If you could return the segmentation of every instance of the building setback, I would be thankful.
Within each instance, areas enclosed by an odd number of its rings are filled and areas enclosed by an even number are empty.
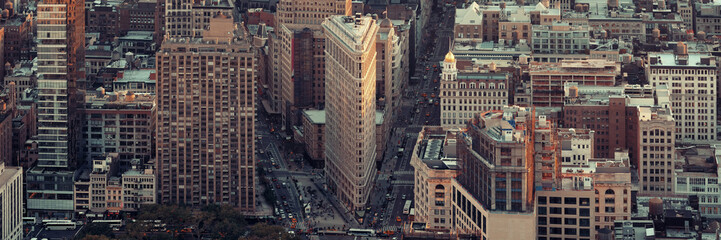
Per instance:
[[[379,27],[375,20],[370,17],[362,17],[358,13],[355,17],[343,16],[334,16],[323,22],[322,27],[327,37],[325,46],[326,60],[326,111],[327,117],[325,133],[325,147],[326,163],[325,168],[329,189],[348,210],[360,210],[365,208],[375,176],[376,144],[375,118],[376,106],[376,36]]]
[[[156,87],[157,109],[156,165],[160,203],[188,204],[196,206],[213,203],[230,204],[245,212],[251,212],[255,210],[254,155],[254,113],[255,53],[243,28],[233,22],[232,18],[221,13],[210,18],[210,28],[203,33],[202,37],[186,38],[167,37],[156,57],[158,82]]]

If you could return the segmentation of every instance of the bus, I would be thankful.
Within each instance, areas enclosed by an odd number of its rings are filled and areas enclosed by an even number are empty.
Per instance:
[[[412,201],[410,200],[406,200],[405,204],[403,208],[403,214],[407,214],[406,215],[410,214],[410,210]]]
[[[122,225],[122,220],[93,220],[92,223],[105,223],[109,224],[110,227],[115,229],[120,228],[123,224]]]
[[[24,217],[22,218],[23,220],[23,224],[35,224],[36,222],[36,218],[34,217]]]
[[[346,235],[347,233],[348,232],[336,230],[319,230],[317,233],[320,235]]]
[[[43,224],[46,230],[54,231],[58,231],[75,230],[77,226],[77,225],[74,221],[68,220],[43,220]]]
[[[375,237],[375,230],[371,229],[360,229],[352,228],[348,230],[348,235],[355,236]]]

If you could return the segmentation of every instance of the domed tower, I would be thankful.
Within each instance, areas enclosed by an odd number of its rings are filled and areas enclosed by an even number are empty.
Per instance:
[[[449,51],[446,55],[444,60],[443,62],[442,77],[441,75],[442,81],[455,81],[456,79],[457,74],[456,61],[455,57],[451,51]]]

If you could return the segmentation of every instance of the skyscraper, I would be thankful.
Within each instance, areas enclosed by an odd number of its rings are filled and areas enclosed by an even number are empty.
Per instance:
[[[38,41],[38,84],[39,92],[38,115],[39,154],[38,167],[51,167],[58,168],[71,167],[74,156],[75,141],[73,132],[77,81],[83,77],[84,67],[85,34],[84,29],[84,2],[76,0],[44,0],[38,3],[37,37]]]
[[[326,162],[325,169],[329,187],[339,200],[350,210],[361,210],[367,201],[375,174],[376,135],[375,130],[376,90],[376,34],[378,30],[378,24],[370,17],[362,17],[358,13],[355,17],[345,16],[332,16],[322,23],[323,30],[326,36],[325,52],[326,56],[326,69],[325,78],[327,82],[325,90],[326,100]]]
[[[160,203],[182,203],[196,206],[210,203],[230,204],[245,212],[253,211],[255,206],[254,175],[254,133],[255,108],[254,104],[255,56],[247,35],[241,26],[234,24],[232,18],[221,13],[209,19],[209,29],[204,32],[201,37],[185,38],[166,37],[156,57],[158,80],[156,91],[157,96],[156,165]]]
[[[300,110],[321,105],[325,102],[325,54],[324,50],[325,44],[325,36],[320,25],[326,18],[335,15],[351,15],[351,0],[280,0],[277,5],[275,34],[271,45],[273,56],[271,60],[272,70],[271,83],[268,90],[269,104],[268,108],[269,112],[279,112],[283,121],[283,126],[300,124]]]
[[[37,4],[38,76],[38,162],[36,167],[27,172],[28,211],[30,216],[61,218],[73,217],[73,180],[76,155],[76,144],[80,131],[76,131],[77,120],[76,107],[78,103],[77,90],[78,81],[84,79],[85,55],[85,24],[84,1],[72,0],[43,0]]]

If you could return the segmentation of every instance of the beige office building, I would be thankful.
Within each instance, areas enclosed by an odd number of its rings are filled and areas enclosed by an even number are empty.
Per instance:
[[[22,219],[23,215],[23,167],[18,167],[6,166],[5,163],[0,162],[0,239],[5,240],[18,240],[23,239],[24,235],[23,228],[23,223]]]
[[[363,209],[367,201],[375,174],[376,144],[375,120],[376,110],[376,35],[379,27],[371,17],[361,17],[358,13],[355,17],[343,16],[334,16],[327,19],[322,25],[324,31],[327,37],[325,46],[326,60],[326,115],[327,113],[325,144],[326,163],[325,168],[328,187],[349,210],[358,210]]]
[[[717,83],[717,68],[716,57],[709,54],[689,54],[686,45],[680,42],[675,53],[649,53],[645,70],[645,74],[650,84],[654,86],[667,85],[670,92],[671,107],[676,123],[675,141],[694,144],[707,144],[711,142],[717,142],[716,135]]]
[[[158,81],[156,89],[157,103],[157,113],[156,164],[158,184],[159,202],[169,204],[185,204],[197,206],[214,203],[221,204],[230,204],[245,212],[253,212],[255,207],[254,157],[255,79],[255,53],[242,26],[234,23],[232,18],[221,13],[210,19],[210,28],[204,32],[202,37],[188,38],[166,38],[156,58]]]
[[[441,126],[448,127],[464,127],[472,117],[477,113],[493,110],[500,110],[508,104],[508,90],[509,76],[508,74],[497,71],[496,63],[492,62],[486,69],[458,70],[456,66],[457,62],[453,53],[448,52],[442,64],[441,80],[439,98],[441,109]]]
[[[428,126],[423,128],[418,137],[411,159],[411,165],[414,169],[414,183],[413,187],[415,216],[414,221],[426,223],[426,229],[443,229],[450,230],[452,227],[453,219],[451,199],[452,193],[452,181],[455,177],[459,168],[456,151],[456,136],[459,132],[459,128],[455,130],[438,127],[432,127]]]
[[[673,195],[673,182],[675,167],[674,168],[675,157],[674,148],[677,134],[675,124],[676,120],[670,112],[668,108],[648,107],[640,107],[638,110],[638,139],[639,161],[638,165],[640,190],[638,194],[657,196]]]

